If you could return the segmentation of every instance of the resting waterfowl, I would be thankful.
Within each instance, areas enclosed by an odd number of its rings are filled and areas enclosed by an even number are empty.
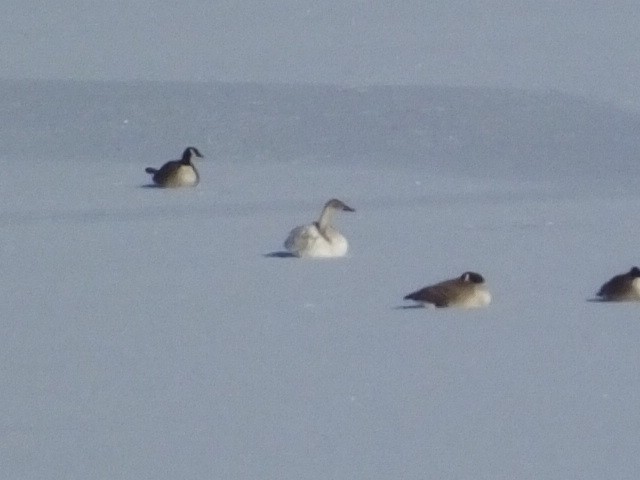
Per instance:
[[[628,272],[614,276],[601,287],[596,296],[603,301],[640,301],[640,268],[633,266]]]
[[[336,199],[331,199],[326,203],[318,220],[309,225],[298,226],[291,231],[284,243],[285,249],[295,256],[300,257],[340,257],[346,255],[348,248],[348,243],[345,237],[331,224],[336,212],[340,211],[351,212],[356,211],[340,200]]]
[[[488,290],[484,278],[478,273],[468,271],[462,274],[460,277],[444,281],[428,286],[409,294],[404,297],[405,300],[412,300],[420,303],[424,305],[430,304],[440,308],[445,307],[475,308],[487,306],[491,301],[491,295]]]
[[[179,187],[196,186],[199,182],[199,174],[192,162],[194,157],[203,158],[203,156],[196,147],[187,147],[184,151],[181,159],[167,162],[159,169],[149,167],[144,170],[148,173],[152,174],[154,183],[163,187]]]

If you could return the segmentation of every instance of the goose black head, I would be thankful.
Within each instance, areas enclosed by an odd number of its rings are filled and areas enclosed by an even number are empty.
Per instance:
[[[469,271],[464,273],[463,273],[461,277],[459,278],[464,282],[468,282],[476,284],[481,284],[485,282],[483,276],[478,273]]]
[[[203,158],[203,156],[196,147],[187,147],[184,151],[182,157],[182,161],[186,163],[190,162],[193,157]]]

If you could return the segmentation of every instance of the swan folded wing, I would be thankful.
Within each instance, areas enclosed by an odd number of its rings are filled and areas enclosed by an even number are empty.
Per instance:
[[[298,226],[291,231],[284,243],[285,248],[292,253],[297,254],[301,252],[308,251],[313,247],[319,235],[319,233],[314,225],[307,225],[305,226]]]

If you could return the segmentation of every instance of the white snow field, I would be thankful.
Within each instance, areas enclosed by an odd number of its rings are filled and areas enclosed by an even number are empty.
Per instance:
[[[0,82],[0,192],[1,264],[0,313],[0,462],[4,479],[635,479],[640,477],[640,304],[589,302],[603,282],[639,263],[640,114],[562,94],[438,87],[381,87],[362,90],[281,85],[30,82]],[[337,226],[351,242],[348,257],[324,260],[273,258],[291,228],[316,218],[326,199],[340,197],[357,212],[338,216]],[[478,271],[487,279],[494,298],[489,308],[476,310],[402,309],[405,293],[467,271]],[[202,179],[197,189],[151,189],[144,168],[175,158],[190,144],[208,157],[197,162]]]

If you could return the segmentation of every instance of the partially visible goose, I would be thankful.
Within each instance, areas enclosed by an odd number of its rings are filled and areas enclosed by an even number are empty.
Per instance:
[[[351,212],[356,211],[338,199],[331,199],[326,203],[318,220],[309,225],[299,226],[292,229],[284,243],[284,247],[292,254],[299,257],[340,257],[345,255],[348,249],[348,243],[345,237],[331,224],[336,212],[340,211]]]
[[[203,156],[196,147],[187,147],[184,151],[181,160],[175,160],[167,162],[159,169],[149,167],[144,170],[148,173],[152,174],[154,183],[163,187],[177,187],[196,186],[199,182],[199,174],[191,160],[195,157],[203,158]]]
[[[597,294],[600,299],[604,301],[640,301],[640,268],[633,266],[628,272],[614,276],[601,287]]]
[[[460,277],[444,281],[428,286],[409,294],[404,297],[405,300],[412,300],[424,304],[431,304],[437,307],[451,307],[474,308],[487,306],[491,301],[491,295],[486,286],[484,278],[478,273],[468,271],[462,274]]]

